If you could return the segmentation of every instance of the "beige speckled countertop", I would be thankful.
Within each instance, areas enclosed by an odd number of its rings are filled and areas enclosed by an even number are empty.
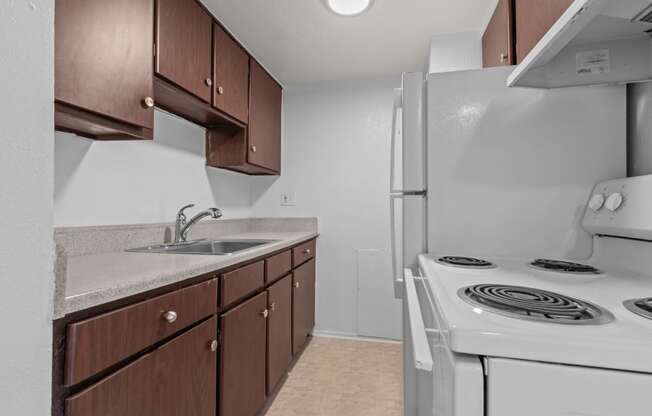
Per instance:
[[[216,235],[215,238],[232,238],[277,240],[273,242],[228,256],[137,253],[121,251],[89,253],[67,257],[60,281],[60,287],[55,298],[55,320],[68,314],[127,297],[212,272],[289,247],[316,237],[317,233],[316,229],[295,230],[287,232],[279,231],[272,227],[272,231],[247,231],[223,235]]]

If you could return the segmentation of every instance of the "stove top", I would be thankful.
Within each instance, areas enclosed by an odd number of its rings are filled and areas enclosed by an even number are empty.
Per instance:
[[[587,325],[597,325],[609,323],[613,320],[613,315],[603,308],[588,302],[557,293],[539,289],[519,286],[492,284],[481,284],[461,288],[458,292],[458,296],[470,304],[501,315],[519,319],[560,324]]]
[[[437,263],[438,262],[445,265],[465,268],[482,269],[494,268],[496,266],[494,264],[486,260],[476,258],[459,256],[445,256],[437,259]]]
[[[643,298],[639,299],[626,300],[623,304],[626,309],[638,315],[652,320],[652,298]]]
[[[572,262],[559,260],[541,259],[537,259],[530,263],[530,267],[540,270],[572,274],[602,274],[602,272],[592,266]]]
[[[419,274],[425,278],[424,288],[432,302],[436,325],[442,332],[444,341],[451,351],[462,354],[490,356],[636,371],[652,372],[652,355],[648,353],[652,341],[652,301],[641,302],[644,293],[652,296],[652,257],[650,253],[650,243],[625,241],[604,238],[597,241],[593,257],[585,262],[577,262],[596,267],[602,274],[580,274],[576,276],[534,269],[530,264],[533,257],[481,257],[494,264],[495,268],[478,270],[450,266],[438,261],[447,252],[419,255]],[[633,298],[632,305],[638,313],[628,310],[622,303]],[[649,304],[650,320],[638,315],[646,312]],[[632,245],[641,247],[632,249]]]

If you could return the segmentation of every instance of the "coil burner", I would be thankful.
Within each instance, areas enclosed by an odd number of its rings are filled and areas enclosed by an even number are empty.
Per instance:
[[[485,310],[509,317],[526,320],[563,324],[588,325],[595,325],[606,324],[614,319],[612,314],[606,310],[591,303],[552,292],[533,288],[505,285],[481,284],[463,288],[458,291],[459,297],[470,304]]]
[[[591,266],[566,261],[543,259],[536,259],[529,265],[532,267],[539,270],[549,271],[572,274],[585,274],[594,275],[601,274],[601,271]]]
[[[634,299],[626,301],[622,304],[631,312],[648,319],[652,319],[652,298],[642,298],[640,299]]]
[[[494,264],[486,260],[468,257],[454,256],[446,256],[438,259],[437,262],[445,265],[459,267],[463,268],[486,269],[497,267]]]

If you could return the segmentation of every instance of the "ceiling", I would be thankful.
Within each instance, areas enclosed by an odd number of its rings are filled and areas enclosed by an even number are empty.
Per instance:
[[[426,68],[431,35],[469,31],[483,31],[495,6],[497,0],[376,0],[374,6],[368,12],[356,17],[341,17],[330,12],[324,5],[323,0],[201,0],[234,35],[284,86],[325,81],[376,78],[394,75],[407,71],[420,71]]]

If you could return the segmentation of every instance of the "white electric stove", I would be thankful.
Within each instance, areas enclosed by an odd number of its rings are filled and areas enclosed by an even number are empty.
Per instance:
[[[464,253],[435,253],[419,256],[420,277],[407,270],[405,278],[410,358],[416,363],[417,414],[441,416],[611,416],[652,414],[652,250],[652,175],[606,182],[595,187],[582,221],[583,227],[594,236],[593,255],[586,259],[508,258],[468,256]]]

